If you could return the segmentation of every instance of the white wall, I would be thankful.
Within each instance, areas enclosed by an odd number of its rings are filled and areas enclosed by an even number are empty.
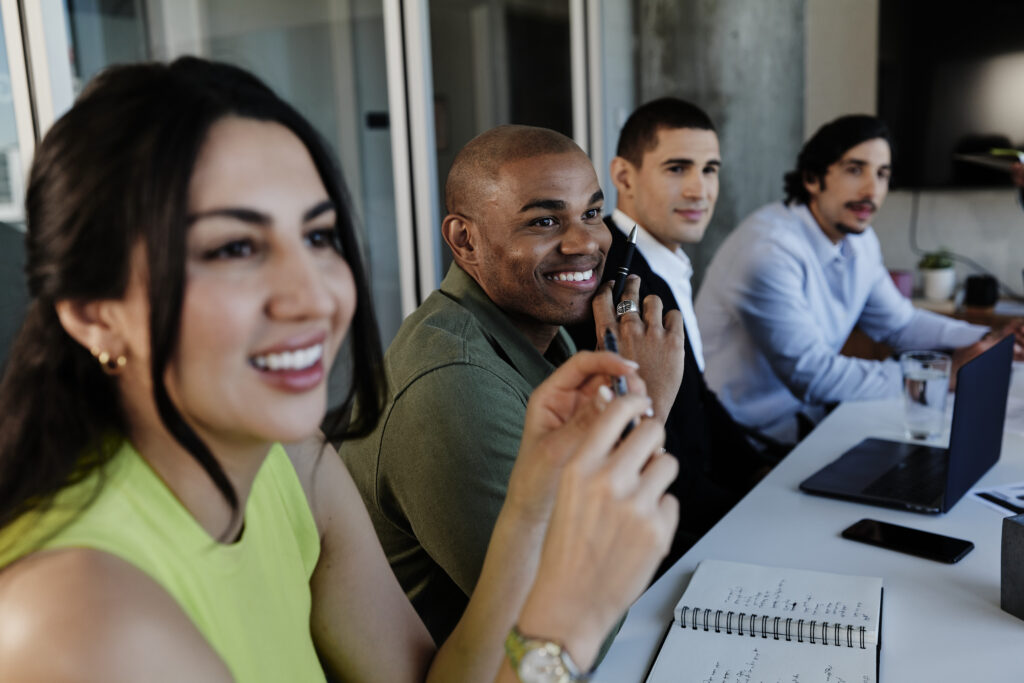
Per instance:
[[[878,0],[807,0],[805,139],[825,122],[845,113],[876,113],[877,84]],[[926,190],[920,192],[917,236],[919,247],[933,249],[943,246],[972,259],[1017,291],[1023,290],[1021,270],[1024,265],[1024,215],[1011,190]],[[887,265],[892,269],[914,270],[918,258],[910,248],[911,191],[892,192],[873,224],[880,239]],[[958,275],[961,279],[975,271],[958,264]]]
[[[917,226],[917,243],[922,248],[928,250],[944,247],[971,259],[994,274],[1013,290],[1019,293],[1023,291],[1022,272],[1024,265],[1024,215],[1015,192],[1008,190],[920,190]],[[891,269],[914,270],[919,257],[912,252],[909,242],[913,191],[898,191],[892,193],[877,217],[874,226],[881,243],[887,266]],[[958,279],[962,284],[963,278],[977,271],[962,264],[957,264]]]
[[[804,125],[805,139],[825,123],[843,114],[858,113],[876,114],[877,107],[878,0],[807,0],[806,8],[805,77],[806,88]]]

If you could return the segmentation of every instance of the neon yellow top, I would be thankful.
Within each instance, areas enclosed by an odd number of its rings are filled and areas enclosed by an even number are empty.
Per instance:
[[[98,471],[58,494],[53,508],[43,513],[28,513],[0,533],[0,568],[37,548],[37,542],[71,518],[70,524],[42,543],[42,548],[86,547],[114,554],[145,572],[172,596],[227,665],[237,682],[325,681],[310,634],[311,599],[309,582],[320,552],[318,531],[301,484],[283,447],[274,444],[257,475],[246,506],[244,532],[237,542],[225,545],[212,539],[127,441],[100,475]],[[74,516],[89,499],[102,478],[99,495],[79,516]]]

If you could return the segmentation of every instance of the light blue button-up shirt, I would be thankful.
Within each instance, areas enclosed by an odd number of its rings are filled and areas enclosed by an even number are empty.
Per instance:
[[[897,360],[873,361],[842,356],[839,352],[856,324],[874,340],[884,342],[898,351],[914,348],[949,349],[975,343],[988,329],[915,308],[898,292],[883,263],[879,242],[872,228],[832,244],[805,205],[786,206],[779,202],[757,210],[729,235],[710,263],[694,307],[704,339],[705,379],[735,419],[783,442],[796,442],[798,412],[816,421],[823,417],[825,404],[898,395],[901,389],[901,373]]]

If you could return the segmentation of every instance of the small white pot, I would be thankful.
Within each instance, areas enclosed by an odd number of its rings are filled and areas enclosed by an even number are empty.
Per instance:
[[[956,280],[954,267],[937,269],[919,269],[922,276],[922,287],[924,298],[933,301],[947,301],[954,295]]]

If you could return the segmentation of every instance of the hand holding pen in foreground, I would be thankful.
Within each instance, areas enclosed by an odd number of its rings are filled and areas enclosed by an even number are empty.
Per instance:
[[[560,476],[552,515],[545,537],[534,584],[518,619],[520,631],[562,642],[580,669],[588,671],[608,630],[645,588],[672,541],[678,518],[678,501],[665,491],[678,472],[678,460],[661,451],[665,432],[655,420],[642,420],[627,438],[620,440],[621,431],[647,403],[639,394],[613,398],[602,383],[603,390],[565,426],[581,437]],[[581,352],[569,360],[589,361]],[[605,377],[617,372],[605,367]],[[591,357],[612,354],[587,354]]]
[[[530,397],[518,455],[510,478],[506,503],[514,506],[530,520],[547,522],[554,500],[559,476],[566,462],[588,437],[594,425],[604,420],[603,410],[612,402],[620,402],[607,387],[607,376],[621,376],[626,378],[630,394],[623,398],[636,417],[643,415],[651,406],[643,380],[638,376],[636,363],[611,353],[601,352],[579,352],[564,363],[546,380],[537,387]]]

